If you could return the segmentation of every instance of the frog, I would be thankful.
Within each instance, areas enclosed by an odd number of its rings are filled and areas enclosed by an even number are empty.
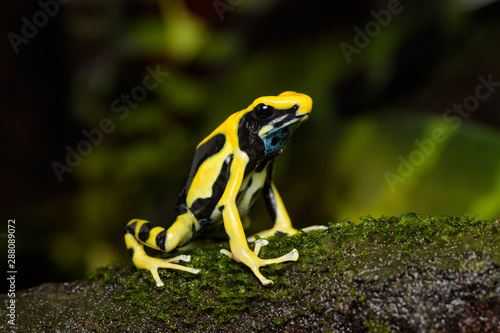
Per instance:
[[[247,266],[264,286],[273,285],[273,281],[263,276],[259,268],[267,265],[299,260],[299,253],[295,248],[278,258],[263,259],[259,257],[260,248],[268,244],[267,237],[293,235],[300,231],[292,226],[291,220],[273,180],[276,157],[282,154],[292,135],[301,124],[309,118],[312,108],[312,99],[308,95],[291,91],[286,91],[276,96],[265,96],[257,98],[246,108],[231,115],[196,147],[190,170],[175,207],[175,216],[166,226],[157,226],[147,220],[133,219],[127,223],[124,233],[125,244],[136,268],[150,271],[157,287],[165,286],[158,273],[158,268],[173,269],[198,274],[201,270],[179,264],[180,261],[189,262],[191,257],[185,254],[166,259],[158,258],[148,255],[145,251],[144,246],[167,253],[185,246],[200,235],[209,234],[217,228],[223,228],[229,240],[230,251],[223,249],[221,253]],[[249,225],[248,213],[260,195],[264,198],[265,203],[274,224],[272,228],[247,238],[244,231]],[[311,226],[301,230],[305,232],[327,229],[323,226]],[[253,252],[249,247],[249,243],[255,243]]]

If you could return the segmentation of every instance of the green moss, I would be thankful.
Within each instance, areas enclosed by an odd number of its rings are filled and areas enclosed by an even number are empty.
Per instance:
[[[373,322],[370,321],[365,324],[365,326],[368,330],[368,332],[373,333],[385,333],[390,332],[389,324],[387,323],[375,321]]]
[[[351,287],[345,296],[363,303],[367,298],[356,289],[353,278],[376,282],[396,277],[412,265],[418,265],[423,257],[428,258],[427,267],[458,272],[464,270],[483,270],[487,264],[472,254],[478,251],[497,264],[500,241],[498,221],[481,221],[468,217],[434,217],[410,213],[400,217],[382,217],[378,219],[369,216],[361,218],[360,223],[354,223],[347,220],[337,223],[330,223],[328,231],[319,231],[308,234],[300,233],[290,237],[272,237],[268,246],[262,248],[260,257],[278,257],[297,247],[300,254],[299,262],[278,264],[262,268],[263,274],[275,281],[275,285],[269,288],[261,285],[248,268],[220,254],[220,248],[227,248],[226,244],[190,251],[193,267],[201,268],[201,273],[197,275],[168,270],[160,270],[160,275],[165,284],[164,288],[156,288],[149,272],[143,271],[124,276],[125,290],[114,299],[131,299],[134,304],[147,310],[152,316],[170,324],[175,317],[182,317],[188,325],[204,314],[209,314],[221,324],[235,320],[255,302],[285,303],[303,297],[311,291],[321,289],[321,284],[341,276],[347,282],[351,281]],[[106,283],[116,283],[116,266],[96,270],[90,277]],[[386,324],[370,324],[369,331],[385,331]],[[277,315],[273,322],[282,324],[291,318]],[[447,255],[450,248],[454,250],[452,256]],[[304,276],[311,276],[310,280],[304,281]]]
[[[391,299],[398,309],[406,305],[408,316],[428,305],[432,309],[446,305],[447,300],[441,301],[441,289],[454,278],[458,287],[465,281],[481,280],[485,302],[493,309],[499,297],[494,286],[499,281],[500,224],[498,220],[483,221],[468,217],[433,217],[425,215],[409,214],[399,217],[363,217],[358,224],[347,220],[329,224],[329,229],[308,234],[300,233],[290,237],[271,237],[268,245],[262,248],[260,256],[266,258],[281,256],[295,248],[300,252],[299,261],[263,267],[261,272],[275,282],[274,286],[264,287],[247,267],[221,254],[219,249],[228,248],[226,243],[205,246],[184,252],[192,256],[191,266],[202,269],[199,275],[195,275],[179,271],[160,269],[160,275],[165,284],[161,289],[156,286],[149,272],[136,270],[131,263],[121,265],[116,263],[96,270],[85,283],[92,291],[90,300],[84,294],[77,302],[99,304],[98,309],[93,305],[89,307],[89,317],[114,318],[117,329],[133,326],[139,331],[148,331],[153,326],[165,329],[192,328],[196,330],[215,330],[225,327],[241,327],[241,317],[256,318],[244,325],[254,331],[272,328],[276,330],[287,325],[310,325],[308,318],[318,317],[314,325],[330,327],[338,322],[341,328],[348,324],[355,330],[367,330],[371,332],[384,332],[394,330],[414,330],[420,327],[402,326],[401,316],[392,322],[383,314],[387,306],[377,301]],[[46,305],[52,307],[48,313],[66,313],[60,308],[55,309],[57,302],[49,301]],[[415,298],[428,296],[425,304],[415,304]],[[21,299],[26,302],[31,297],[38,297],[36,291]],[[470,304],[471,291],[467,289],[463,297],[468,297],[466,304]],[[42,311],[36,298],[32,303],[37,311]],[[438,294],[439,304],[431,304]],[[455,288],[445,295],[453,295]],[[65,295],[61,303],[68,299]]]

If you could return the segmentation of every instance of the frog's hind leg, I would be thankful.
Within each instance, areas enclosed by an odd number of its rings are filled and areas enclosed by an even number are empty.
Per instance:
[[[200,270],[176,264],[173,262],[183,261],[190,262],[190,256],[186,255],[182,255],[167,259],[163,259],[152,257],[146,254],[144,249],[144,245],[164,252],[170,252],[179,245],[191,239],[193,231],[189,225],[189,221],[184,221],[181,215],[171,227],[167,229],[160,227],[154,225],[148,221],[135,219],[130,221],[126,226],[124,237],[127,248],[132,258],[134,265],[139,269],[146,269],[150,271],[158,287],[160,287],[164,285],[159,276],[158,272],[158,268],[164,268],[175,269],[197,274]]]

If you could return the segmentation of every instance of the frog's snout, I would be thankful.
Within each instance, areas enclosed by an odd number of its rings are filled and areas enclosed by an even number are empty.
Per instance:
[[[307,95],[300,93],[293,93],[288,96],[292,97],[296,104],[299,108],[296,112],[296,116],[305,116],[304,120],[308,118],[312,110],[312,98]]]

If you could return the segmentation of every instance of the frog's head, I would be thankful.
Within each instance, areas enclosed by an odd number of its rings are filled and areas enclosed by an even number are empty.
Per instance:
[[[307,95],[290,91],[286,91],[277,96],[271,96],[261,97],[255,100],[247,109],[243,110],[244,114],[240,121],[238,130],[240,142],[240,147],[245,150],[253,150],[262,153],[266,156],[270,156],[279,154],[289,141],[290,137],[300,124],[306,120],[309,116],[312,108],[312,99]]]

